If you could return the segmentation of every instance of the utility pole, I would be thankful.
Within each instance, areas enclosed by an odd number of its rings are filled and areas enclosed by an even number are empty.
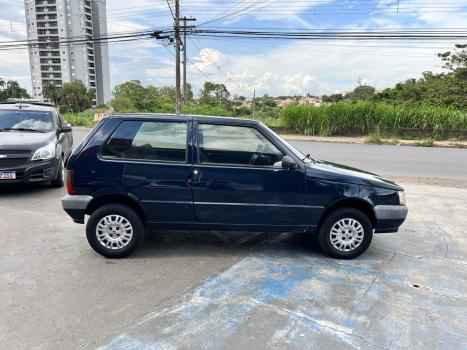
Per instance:
[[[176,62],[176,113],[177,115],[181,114],[181,101],[180,78],[180,9],[179,0],[175,0],[175,21],[174,25],[175,35],[175,40]]]
[[[187,18],[185,15],[182,19],[184,24],[183,27],[184,38],[183,43],[183,96],[183,102],[186,104],[188,101],[187,81],[186,77],[187,77],[186,73],[187,57],[187,33],[188,29],[187,25],[187,21],[196,21],[196,19],[194,18]]]
[[[252,109],[253,119],[255,116],[255,106],[256,98],[255,91],[254,89],[253,96],[253,102]]]

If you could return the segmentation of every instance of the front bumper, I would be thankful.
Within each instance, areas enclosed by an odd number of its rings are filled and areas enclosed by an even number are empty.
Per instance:
[[[408,212],[408,208],[404,205],[378,205],[374,207],[377,224],[375,229],[375,233],[397,232],[399,227],[405,221]]]
[[[86,209],[93,198],[92,196],[84,195],[65,195],[61,200],[63,209],[67,212],[68,215],[72,218],[74,222],[79,223],[84,223],[84,220]]]
[[[56,178],[58,173],[60,163],[58,158],[54,158],[49,160],[33,162],[29,162],[21,166],[10,168],[5,168],[0,169],[0,171],[16,171],[16,179],[6,180],[0,180],[0,184],[19,183],[32,183],[45,182],[50,181]]]

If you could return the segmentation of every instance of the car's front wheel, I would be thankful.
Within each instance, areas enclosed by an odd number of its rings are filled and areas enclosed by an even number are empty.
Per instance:
[[[86,229],[87,239],[92,248],[98,253],[109,258],[122,258],[131,254],[137,247],[144,237],[144,225],[139,215],[131,208],[127,206],[119,204],[109,204],[101,207],[92,213],[88,221]]]
[[[318,241],[321,248],[329,255],[335,258],[344,259],[351,259],[357,257],[367,250],[372,240],[373,234],[373,227],[368,217],[361,211],[351,208],[342,208],[329,213],[320,226],[318,233]]]
[[[59,169],[58,169],[56,178],[51,181],[52,188],[53,187],[59,188],[64,186],[65,182],[65,168],[64,161],[63,157],[62,157],[59,162]]]

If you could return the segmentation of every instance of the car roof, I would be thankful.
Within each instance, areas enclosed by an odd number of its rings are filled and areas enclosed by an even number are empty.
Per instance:
[[[241,124],[254,125],[261,123],[255,120],[235,117],[209,116],[203,115],[181,114],[180,115],[167,113],[118,113],[110,116],[110,118],[145,118],[183,120],[192,120],[202,122],[224,123],[233,124]]]
[[[7,101],[5,102],[0,102],[0,110],[19,110],[42,111],[46,111],[50,112],[56,110],[54,106],[51,104],[33,101]]]

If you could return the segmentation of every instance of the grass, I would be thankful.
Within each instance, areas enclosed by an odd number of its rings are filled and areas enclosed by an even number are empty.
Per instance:
[[[465,145],[463,143],[457,142],[450,142],[449,145],[453,147],[460,148],[465,148]]]
[[[426,147],[433,147],[434,145],[434,140],[431,138],[427,138],[429,139],[424,139],[420,141],[414,143],[415,146]]]
[[[88,110],[83,112],[77,113],[65,113],[62,115],[63,119],[70,123],[74,126],[78,126],[91,127],[93,126],[98,122],[94,121],[94,113],[92,110]]]
[[[365,139],[365,143],[376,144],[383,144],[383,139],[382,139],[380,134],[378,133],[370,133]]]
[[[328,136],[334,135],[343,136],[370,135],[377,133],[391,135],[395,137],[403,137],[407,134],[418,139],[422,137],[428,138],[445,139],[451,137],[464,138],[467,133],[467,112],[445,107],[427,106],[414,106],[392,105],[384,103],[363,102],[355,103],[339,103],[315,107],[310,105],[293,105],[285,107],[282,111],[281,117],[285,126],[300,134]]]

